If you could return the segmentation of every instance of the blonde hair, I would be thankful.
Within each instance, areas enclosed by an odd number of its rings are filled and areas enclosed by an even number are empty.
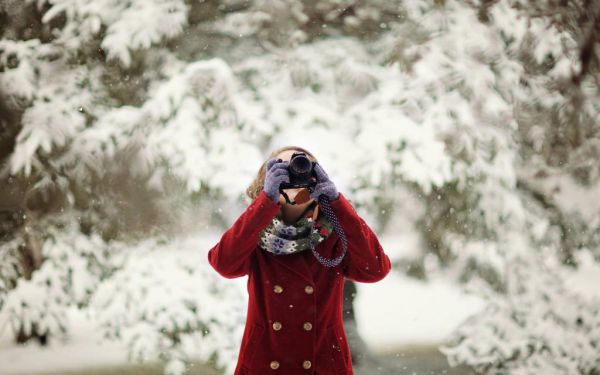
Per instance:
[[[250,185],[246,190],[246,194],[250,199],[254,200],[260,193],[264,187],[264,182],[266,174],[266,168],[267,162],[275,157],[282,152],[290,150],[298,151],[306,153],[309,159],[314,162],[318,162],[315,156],[307,150],[301,147],[295,146],[284,146],[272,152],[264,162],[261,166],[255,178]]]

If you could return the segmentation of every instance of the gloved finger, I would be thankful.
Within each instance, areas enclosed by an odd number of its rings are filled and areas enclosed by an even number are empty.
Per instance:
[[[276,169],[276,168],[269,173],[274,177],[285,176],[289,176],[289,173],[287,169]]]
[[[267,171],[270,170],[270,169],[274,164],[278,162],[278,160],[276,159],[272,159],[268,160],[268,161],[266,165],[266,169]]]
[[[278,175],[272,177],[273,181],[278,181],[289,180],[290,178],[290,176],[286,174],[279,173]],[[277,172],[279,172],[278,170]]]
[[[317,196],[321,194],[322,192],[322,190],[321,185],[317,184],[314,188],[311,194],[311,196]]]
[[[314,168],[315,172],[316,172],[318,181],[321,182],[327,181],[329,180],[328,176],[323,169],[320,164],[316,164]]]
[[[271,165],[271,167],[266,171],[270,172],[274,172],[275,170],[282,169],[286,169],[287,171],[287,164],[284,162],[276,162]]]

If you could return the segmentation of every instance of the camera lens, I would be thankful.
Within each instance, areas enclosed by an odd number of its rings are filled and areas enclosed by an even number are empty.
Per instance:
[[[301,153],[300,155],[295,156],[294,155],[290,161],[290,163],[289,167],[297,174],[305,174],[310,172],[311,170],[312,165],[310,159]]]

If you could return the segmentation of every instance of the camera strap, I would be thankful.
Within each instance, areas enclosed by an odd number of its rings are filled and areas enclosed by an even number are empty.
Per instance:
[[[347,249],[347,242],[345,234],[341,226],[338,221],[336,216],[331,207],[329,202],[329,198],[324,195],[320,195],[318,201],[326,217],[330,222],[340,238],[342,242],[343,249],[342,253],[338,257],[332,258],[324,258],[315,250],[314,246],[310,247],[313,254],[321,265],[328,267],[334,267],[340,264],[344,257],[346,253]],[[312,224],[314,227],[314,219]]]

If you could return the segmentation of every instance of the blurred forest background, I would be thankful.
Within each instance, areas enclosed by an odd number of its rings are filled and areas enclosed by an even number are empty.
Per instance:
[[[483,373],[600,374],[600,305],[598,297],[575,292],[564,280],[584,267],[600,267],[600,0],[437,0],[433,1],[355,0],[0,0],[0,330],[10,330],[15,342],[50,341],[70,333],[69,309],[85,310],[108,339],[126,343],[132,360],[164,360],[166,373],[181,374],[190,358],[213,361],[219,371],[232,371],[239,345],[229,338],[241,331],[245,306],[241,290],[208,267],[205,254],[213,238],[186,253],[174,240],[193,233],[220,233],[226,229],[249,202],[243,194],[266,156],[277,146],[291,144],[307,147],[318,157],[340,190],[346,193],[378,234],[411,233],[418,239],[405,251],[386,249],[393,257],[395,271],[424,281],[439,276],[486,300],[486,307],[460,325],[441,349],[451,364],[465,364]]]

